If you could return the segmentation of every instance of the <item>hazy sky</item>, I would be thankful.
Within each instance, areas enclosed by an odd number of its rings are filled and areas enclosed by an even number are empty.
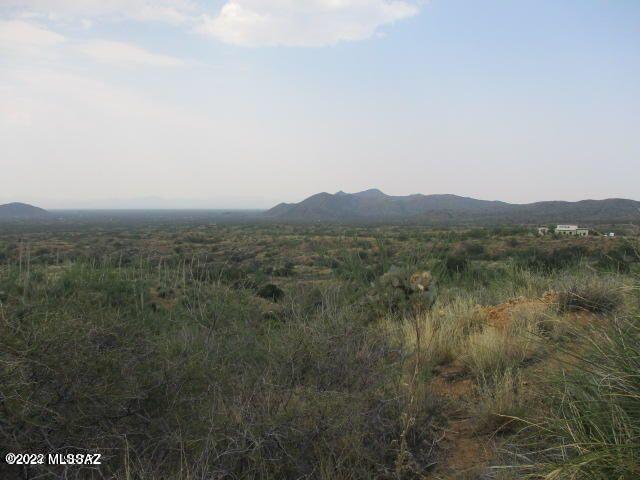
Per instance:
[[[267,207],[280,201],[297,201],[318,191],[356,191],[377,187],[390,194],[445,193],[518,202],[541,200],[622,197],[640,199],[640,1],[634,0],[111,0],[0,0],[0,201],[26,201],[49,207],[167,206],[188,207]]]

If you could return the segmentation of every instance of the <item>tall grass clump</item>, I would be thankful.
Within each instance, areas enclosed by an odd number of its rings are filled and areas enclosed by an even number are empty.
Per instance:
[[[475,377],[485,382],[492,377],[503,374],[506,370],[517,368],[527,357],[528,345],[529,340],[525,337],[511,335],[505,331],[491,327],[487,328],[470,336],[461,351],[461,361]]]
[[[584,276],[574,276],[566,278],[561,281],[558,293],[558,305],[560,313],[565,313],[574,311],[582,311],[600,314],[614,313],[622,304],[624,299],[621,285],[613,277],[605,277],[593,275],[588,275]]]
[[[450,302],[436,302],[432,311],[421,314],[417,318],[405,321],[405,336],[407,347],[415,351],[420,335],[422,344],[421,348],[422,364],[426,366],[431,366],[449,363],[458,358],[461,346],[469,335],[478,330],[483,320],[483,316],[473,299],[469,296],[461,296]]]
[[[594,327],[590,332],[578,334],[583,346],[577,350],[584,353],[566,352],[571,360],[570,364],[553,378],[544,394],[542,418],[531,418],[529,444],[524,442],[518,458],[520,465],[516,470],[529,478],[557,479],[632,480],[640,477],[640,319],[637,315],[631,318],[614,319],[607,325]]]
[[[472,409],[475,429],[479,433],[511,432],[522,424],[517,419],[525,415],[529,406],[526,385],[522,373],[515,369],[510,368],[501,372],[495,371],[488,377],[480,380],[477,386],[479,400]]]

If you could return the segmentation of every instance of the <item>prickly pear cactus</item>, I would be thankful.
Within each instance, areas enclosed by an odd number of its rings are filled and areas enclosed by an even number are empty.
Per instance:
[[[411,314],[416,314],[430,309],[435,300],[436,294],[435,282],[431,273],[427,271],[412,272],[406,269],[392,267],[389,271],[380,277],[374,284],[374,302],[382,309],[392,313]]]

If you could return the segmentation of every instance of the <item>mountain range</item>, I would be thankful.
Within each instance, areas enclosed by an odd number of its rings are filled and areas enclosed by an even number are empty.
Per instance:
[[[514,204],[501,201],[488,201],[448,194],[430,195],[417,194],[405,196],[390,196],[377,189],[371,189],[362,192],[354,193],[339,192],[332,194],[324,192],[312,196],[298,203],[282,203],[267,211],[264,216],[273,220],[300,222],[383,222],[449,224],[545,223],[549,222],[570,223],[611,223],[640,221],[640,202],[627,199],[585,200],[575,202],[561,201],[547,201],[525,204]]]
[[[514,204],[501,201],[482,200],[449,194],[395,196],[387,195],[376,188],[356,193],[338,192],[334,194],[323,192],[312,196],[298,203],[282,203],[264,212],[245,213],[240,217],[246,219],[299,223],[382,223],[444,225],[548,224],[553,223],[582,224],[601,224],[640,223],[640,202],[628,199],[583,200],[574,202],[562,201],[547,201],[525,204]],[[55,218],[51,213],[41,208],[22,203],[0,204],[0,221],[48,220]],[[139,215],[151,218],[149,211],[139,211]],[[229,215],[235,218],[240,212],[230,210]],[[58,213],[58,217],[65,216],[71,218],[72,213]],[[173,214],[179,217],[182,211],[176,210]]]

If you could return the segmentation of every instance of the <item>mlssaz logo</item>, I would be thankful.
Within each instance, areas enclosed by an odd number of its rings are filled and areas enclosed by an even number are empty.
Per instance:
[[[101,454],[56,454],[48,454],[48,465],[101,465]]]

